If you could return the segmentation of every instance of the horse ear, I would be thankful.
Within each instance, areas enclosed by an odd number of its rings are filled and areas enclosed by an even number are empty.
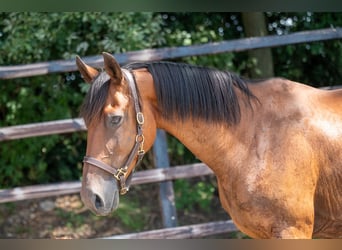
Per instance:
[[[90,66],[86,65],[82,59],[78,56],[76,56],[76,64],[80,72],[84,79],[87,83],[92,83],[92,82],[97,75],[99,74],[98,70],[95,69]]]
[[[122,79],[122,73],[121,68],[119,64],[114,57],[110,54],[106,52],[103,52],[104,63],[104,67],[106,72],[110,77],[112,79],[117,83],[120,84]]]

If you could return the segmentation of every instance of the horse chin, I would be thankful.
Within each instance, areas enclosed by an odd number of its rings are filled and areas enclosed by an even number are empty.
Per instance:
[[[107,180],[99,179],[92,183],[87,182],[82,184],[81,198],[86,207],[90,210],[96,215],[101,216],[106,216],[110,214],[118,208],[119,204],[119,195],[117,182],[113,179]]]

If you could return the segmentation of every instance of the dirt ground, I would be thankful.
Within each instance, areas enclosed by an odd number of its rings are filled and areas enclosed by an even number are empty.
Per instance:
[[[98,238],[116,235],[163,228],[158,199],[158,188],[155,183],[154,185],[144,185],[133,187],[131,191],[121,199],[119,209],[111,215],[107,217],[97,217],[85,208],[78,194],[23,201],[12,203],[0,204],[0,238],[21,238],[30,239],[34,238],[71,239]],[[203,210],[195,206],[192,210],[177,211],[178,225],[188,225],[230,219],[219,203],[218,197],[214,197],[210,205],[210,209]],[[230,234],[210,236],[210,238],[222,238],[243,237],[242,233],[234,233]]]

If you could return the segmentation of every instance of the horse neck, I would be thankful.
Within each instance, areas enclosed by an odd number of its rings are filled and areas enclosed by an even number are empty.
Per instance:
[[[219,148],[223,145],[219,142],[217,138],[227,138],[228,136],[226,132],[224,132],[226,129],[222,127],[216,127],[206,122],[202,121],[197,121],[195,122],[189,119],[185,121],[168,121],[160,123],[160,127],[168,132],[177,138],[181,142],[198,158],[202,161],[208,164],[212,162],[211,156],[215,156],[213,154],[219,154],[220,149]],[[213,149],[217,152],[212,152]]]
[[[166,118],[161,115],[161,111],[158,107],[156,95],[154,89],[152,77],[148,72],[141,72],[140,74],[136,74],[136,77],[143,104],[144,110],[148,115],[149,119],[153,120],[157,128],[163,129],[175,137],[181,142],[199,159],[210,167],[216,174],[219,170],[219,167],[231,157],[235,157],[238,153],[243,151],[246,152],[247,150],[242,149],[241,137],[245,136],[243,126],[246,115],[245,104],[242,100],[240,106],[242,114],[240,124],[228,126],[225,124],[214,124],[203,120],[183,119],[177,119],[177,116],[173,119]]]

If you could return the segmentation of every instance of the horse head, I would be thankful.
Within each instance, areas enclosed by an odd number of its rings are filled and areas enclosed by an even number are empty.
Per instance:
[[[86,82],[90,83],[91,85],[81,109],[81,115],[84,119],[88,129],[86,154],[84,160],[81,195],[82,200],[87,207],[97,215],[107,215],[116,209],[119,204],[119,195],[127,192],[135,167],[142,158],[146,150],[152,146],[155,136],[156,127],[149,111],[145,117],[142,111],[143,102],[139,99],[140,95],[138,91],[133,73],[121,68],[113,56],[107,53],[103,53],[104,61],[104,71],[100,72],[96,69],[88,65],[77,56],[76,63],[81,74]],[[144,126],[149,128],[148,134],[143,133]]]

